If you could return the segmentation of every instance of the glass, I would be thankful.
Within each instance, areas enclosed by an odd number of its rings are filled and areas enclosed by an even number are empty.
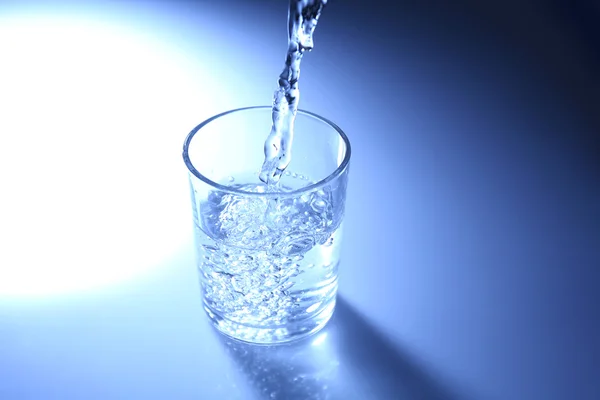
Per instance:
[[[263,146],[271,125],[271,106],[257,106],[228,111],[206,120],[191,131],[184,144],[183,157],[189,172],[199,275],[205,311],[215,327],[224,334],[242,341],[267,344],[290,341],[317,332],[329,321],[335,308],[346,192],[351,151],[348,138],[338,126],[324,118],[309,112],[298,110],[295,124],[292,160],[275,188],[267,186],[260,181],[259,174],[264,158]]]

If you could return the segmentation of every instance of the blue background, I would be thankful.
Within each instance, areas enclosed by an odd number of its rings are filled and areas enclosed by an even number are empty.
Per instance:
[[[599,289],[600,245],[600,48],[597,41],[600,7],[582,2],[454,2],[329,1],[315,33],[315,49],[303,59],[300,106],[336,121],[347,133],[353,145],[338,310],[323,333],[290,346],[267,348],[230,342],[213,331],[202,311],[196,275],[186,172],[180,156],[184,135],[202,120],[227,109],[270,102],[286,49],[286,1],[0,2],[0,234],[0,399],[158,398],[239,399],[600,399]]]

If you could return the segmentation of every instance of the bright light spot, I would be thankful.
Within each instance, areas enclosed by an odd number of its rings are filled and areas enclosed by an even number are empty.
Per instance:
[[[327,332],[321,332],[321,333],[317,335],[315,339],[312,341],[311,345],[314,346],[318,346],[322,345],[325,341],[327,337]]]
[[[211,93],[221,92],[216,86],[220,77],[210,76],[196,63],[142,31],[92,18],[40,15],[0,17],[0,180],[2,187],[0,214],[0,296],[36,296],[69,293],[103,287],[148,272],[186,243],[191,235],[191,207],[187,194],[186,171],[180,156],[185,134],[210,113],[225,109]]]
[[[320,302],[318,302],[311,305],[306,309],[306,313],[311,313],[320,307],[322,303]]]

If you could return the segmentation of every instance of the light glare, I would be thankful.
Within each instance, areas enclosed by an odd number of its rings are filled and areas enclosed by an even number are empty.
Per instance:
[[[112,25],[100,19],[40,14],[0,17],[0,111],[0,171],[4,192],[0,209],[0,296],[42,296],[63,294],[103,287],[146,272],[188,242],[191,229],[191,213],[186,194],[185,169],[179,155],[183,137],[199,120],[198,108],[210,112],[219,107],[214,98],[198,97],[198,93],[215,93],[211,82],[219,81],[173,49],[153,41],[152,36],[128,26]]]

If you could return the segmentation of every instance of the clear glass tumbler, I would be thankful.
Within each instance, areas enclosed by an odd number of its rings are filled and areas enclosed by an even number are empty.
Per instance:
[[[301,110],[297,112],[291,162],[274,189],[260,182],[259,174],[264,158],[263,146],[271,126],[271,106],[256,106],[228,111],[206,120],[191,131],[184,142],[183,157],[189,172],[199,275],[205,310],[215,327],[226,335],[242,341],[269,344],[293,340],[316,332],[324,326],[331,317],[335,307],[346,192],[351,151],[348,138],[337,125],[318,115]]]

